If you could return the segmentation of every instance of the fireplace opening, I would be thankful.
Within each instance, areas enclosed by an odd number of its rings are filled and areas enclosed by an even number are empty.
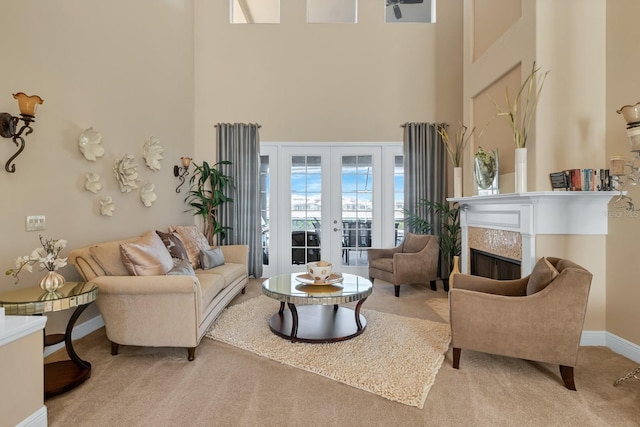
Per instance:
[[[470,248],[470,274],[500,280],[520,279],[521,275],[521,264],[519,260],[512,259]]]

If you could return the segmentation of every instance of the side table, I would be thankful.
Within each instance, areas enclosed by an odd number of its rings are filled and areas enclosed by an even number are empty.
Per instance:
[[[56,334],[44,336],[44,347],[64,342],[70,360],[66,360],[48,363],[44,364],[44,389],[45,399],[73,389],[90,377],[91,369],[91,364],[81,359],[74,350],[72,340],[72,332],[77,320],[84,310],[96,299],[98,290],[96,284],[89,282],[68,282],[56,291],[51,293],[43,291],[40,287],[33,287],[25,288],[0,294],[0,307],[5,307],[5,315],[41,315],[48,312],[52,312],[76,308],[69,320],[64,334]]]

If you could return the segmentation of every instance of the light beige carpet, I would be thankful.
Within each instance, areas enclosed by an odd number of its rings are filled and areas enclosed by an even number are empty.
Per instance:
[[[280,303],[265,296],[260,296],[226,309],[207,333],[207,337],[229,344],[282,363],[317,374],[407,405],[423,408],[428,393],[441,366],[450,341],[450,329],[448,324],[434,322],[363,309],[361,313],[367,320],[366,330],[359,336],[350,340],[334,343],[320,344],[293,343],[271,333],[267,321],[277,311]]]

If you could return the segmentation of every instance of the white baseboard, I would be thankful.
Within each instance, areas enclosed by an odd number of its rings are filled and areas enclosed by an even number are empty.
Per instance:
[[[582,346],[605,346],[615,352],[636,362],[640,363],[640,346],[606,331],[583,331],[580,344]]]
[[[72,339],[77,339],[81,338],[90,333],[95,331],[104,326],[103,316],[99,315],[75,326],[72,332]],[[59,343],[45,348],[44,353],[44,357],[46,357],[65,346],[64,342]]]
[[[17,427],[47,427],[48,423],[47,416],[47,407],[43,405],[43,406],[27,418],[21,422],[17,424]]]

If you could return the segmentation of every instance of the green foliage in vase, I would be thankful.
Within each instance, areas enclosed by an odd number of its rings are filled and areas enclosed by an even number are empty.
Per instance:
[[[495,176],[497,172],[497,164],[496,155],[493,153],[486,153],[480,145],[475,154],[475,169],[476,181],[479,186],[484,189],[489,188],[493,182]]]
[[[427,199],[423,199],[418,202],[417,207],[425,207],[427,214],[432,213],[440,219],[440,230],[435,230],[435,226],[428,220],[415,213],[405,210],[406,220],[407,225],[412,228],[415,232],[424,234],[431,233],[436,231],[440,231],[440,253],[445,264],[442,271],[450,272],[453,265],[453,257],[461,255],[461,232],[458,203],[441,202],[433,202]]]
[[[534,114],[549,70],[539,77],[540,67],[536,67],[535,60],[530,73],[522,84],[515,98],[512,101],[507,87],[505,93],[506,109],[501,108],[497,103],[493,102],[497,110],[497,115],[503,117],[507,122],[511,128],[516,148],[525,148],[528,138],[530,125]]]
[[[226,187],[234,185],[233,178],[221,172],[218,168],[210,166],[205,160],[201,166],[194,163],[195,169],[190,181],[191,187],[185,201],[192,209],[194,215],[198,215],[202,217],[204,225],[203,232],[210,244],[215,244],[214,240],[216,235],[220,234],[220,239],[224,239],[225,235],[225,231],[230,229],[230,227],[223,227],[218,220],[218,209],[221,204],[234,200],[223,193]],[[212,166],[231,165],[230,161],[220,161]]]

